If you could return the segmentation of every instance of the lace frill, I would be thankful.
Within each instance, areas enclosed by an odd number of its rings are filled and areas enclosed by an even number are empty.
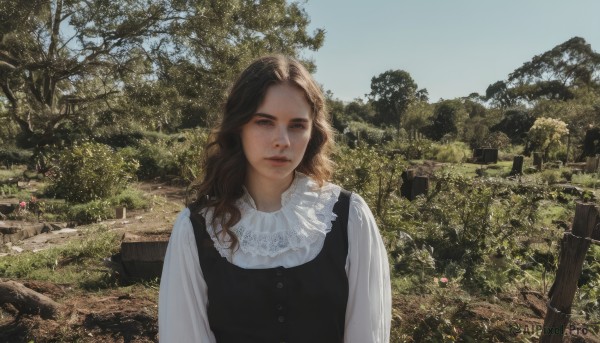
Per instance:
[[[313,255],[321,249],[306,249],[310,246],[317,245],[322,247],[326,234],[330,231],[336,216],[332,211],[340,192],[340,187],[327,182],[321,189],[316,182],[302,173],[296,172],[292,185],[282,195],[282,208],[274,212],[263,212],[257,210],[253,200],[244,188],[246,194],[235,203],[241,211],[241,220],[230,229],[237,236],[239,244],[239,253],[256,257],[267,257],[271,258],[287,253],[304,249]],[[204,209],[208,231],[215,245],[221,256],[228,258],[231,263],[230,236],[223,233],[220,224],[216,228],[218,239],[210,223],[212,218],[212,208]]]

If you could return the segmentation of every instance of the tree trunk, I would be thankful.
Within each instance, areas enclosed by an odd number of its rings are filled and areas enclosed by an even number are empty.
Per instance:
[[[61,305],[50,298],[44,295],[30,289],[21,284],[14,281],[8,281],[4,282],[0,282],[0,304],[11,303],[20,313],[34,314],[38,314],[45,319],[56,319],[60,313]]]

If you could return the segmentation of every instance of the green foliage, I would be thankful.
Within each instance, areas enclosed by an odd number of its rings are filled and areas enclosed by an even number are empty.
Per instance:
[[[454,142],[446,144],[433,144],[432,154],[433,158],[437,161],[442,162],[459,163],[464,162],[473,154],[471,150],[465,143],[461,142]]]
[[[540,175],[541,179],[546,183],[550,185],[556,183],[560,181],[562,176],[561,172],[557,170],[544,170]]]
[[[435,140],[439,140],[445,135],[450,134],[456,136],[460,131],[461,133],[465,121],[468,115],[462,104],[459,100],[445,100],[436,104],[436,105],[432,119],[432,123],[426,130],[426,134],[431,138]]]
[[[543,151],[546,159],[553,157],[551,154],[556,152],[556,151],[562,144],[561,140],[564,135],[568,134],[567,124],[562,121],[556,119],[541,117],[536,120],[528,132],[528,136],[531,151],[539,150]]]
[[[176,176],[178,173],[178,164],[177,157],[173,150],[173,142],[169,140],[160,139],[153,141],[145,139],[138,143],[137,148],[126,148],[122,150],[124,154],[136,158],[139,162],[140,166],[137,172],[137,177],[142,180],[147,180],[160,177]]]
[[[334,154],[334,161],[337,165],[336,171],[333,182],[338,184],[347,189],[358,192],[366,200],[377,215],[385,217],[387,209],[391,209],[390,201],[398,196],[396,194],[399,179],[406,163],[404,160],[399,157],[371,147],[361,145],[355,149],[351,149],[343,146]]]
[[[3,184],[1,185],[0,186],[0,195],[3,197],[10,197],[15,195],[19,193],[19,187],[18,189],[17,185],[12,184]]]
[[[417,92],[417,85],[408,72],[401,70],[389,70],[371,79],[371,91],[369,96],[377,113],[377,121],[379,124],[388,125],[395,127],[399,130],[400,120],[412,102],[420,100],[427,101],[427,91],[424,89]]]
[[[188,183],[192,182],[202,175],[203,172],[201,168],[201,164],[204,152],[203,148],[205,147],[208,140],[208,130],[204,129],[194,129],[183,132],[183,137],[184,141],[177,154],[179,170],[179,176]]]
[[[535,117],[525,110],[508,110],[503,115],[502,120],[490,128],[490,131],[494,132],[499,131],[505,133],[511,140],[512,144],[522,144],[527,136],[527,133],[535,121]]]
[[[508,187],[502,182],[483,179],[468,179],[454,173],[451,168],[437,174],[435,184],[429,187],[433,190],[428,197],[415,200],[411,203],[401,202],[399,208],[393,211],[398,217],[395,222],[399,229],[411,235],[418,246],[430,246],[436,263],[436,270],[450,272],[448,267],[452,266],[453,274],[464,276],[462,283],[467,287],[482,292],[497,292],[508,286],[514,278],[522,273],[518,265],[520,240],[525,233],[529,235],[536,231],[537,213],[540,200],[544,198],[540,189],[521,187]]]
[[[497,131],[498,132],[493,132],[487,135],[484,141],[483,140],[483,145],[491,148],[495,148],[500,150],[505,149],[510,146],[511,141],[510,139],[505,133]]]
[[[257,2],[252,0],[199,2],[159,0],[154,1],[136,0],[121,2],[94,0],[31,2],[3,0],[0,16],[0,56],[2,97],[8,100],[6,108],[0,109],[1,119],[10,118],[10,129],[18,128],[22,146],[41,148],[50,145],[61,145],[62,139],[68,143],[76,134],[79,139],[90,139],[98,128],[124,125],[129,121],[144,118],[141,124],[147,129],[171,131],[188,124],[190,118],[201,117],[196,122],[211,123],[209,114],[217,112],[231,80],[253,59],[264,54],[278,52],[295,57],[307,50],[317,50],[323,45],[325,32],[321,28],[308,33],[309,18],[301,3],[280,1]],[[314,69],[314,63],[307,61],[308,69]]]
[[[64,246],[35,252],[27,252],[17,255],[3,257],[0,261],[0,278],[18,278],[44,280],[62,284],[71,283],[82,285],[94,281],[105,279],[110,272],[106,270],[90,270],[87,265],[93,261],[98,261],[117,252],[120,245],[120,238],[118,234],[100,227],[84,232],[84,237],[80,240],[71,241]]]
[[[118,206],[125,206],[128,210],[141,209],[148,210],[151,206],[151,201],[145,194],[145,193],[139,190],[131,188],[127,188],[120,193],[108,199],[108,203],[113,207]]]
[[[418,139],[408,140],[395,140],[386,144],[386,149],[393,151],[394,153],[402,156],[408,160],[416,160],[420,159],[431,158],[435,149],[434,147],[435,143],[429,139],[423,138]]]
[[[128,147],[118,150],[124,155],[138,160],[140,165],[137,174],[138,178],[144,180],[159,178],[177,178],[187,183],[191,182],[201,175],[201,161],[203,154],[203,148],[206,144],[208,137],[208,129],[196,128],[194,129],[187,129],[176,135],[159,135],[141,140],[135,147]]]
[[[2,144],[0,147],[0,161],[2,161],[3,166],[8,167],[15,164],[27,164],[32,156],[32,151],[17,148],[8,144]]]
[[[126,186],[132,178],[138,167],[138,162],[134,160],[128,160],[119,152],[115,153],[109,146],[90,142],[74,146],[70,149],[60,152],[57,156],[49,176],[53,183],[49,191],[58,197],[63,198],[70,202],[83,203],[93,200],[108,198]]]
[[[364,122],[351,121],[347,123],[346,135],[351,142],[355,141],[365,143],[369,145],[374,145],[384,143],[392,140],[394,135],[393,129],[381,129]]]
[[[110,202],[106,200],[93,200],[86,203],[74,205],[68,208],[67,215],[68,220],[72,221],[80,225],[98,222],[109,218],[113,218],[114,212]]]
[[[577,89],[585,88],[596,89],[600,86],[596,71],[600,65],[600,54],[592,50],[591,46],[581,37],[574,37],[542,54],[535,56],[528,62],[510,74],[507,81],[499,81],[489,86],[486,92],[486,100],[490,100],[503,107],[509,107],[521,103],[529,103],[541,100],[553,100],[566,101],[574,98]]]
[[[583,174],[579,173],[581,174],[573,174],[571,180],[572,183],[586,187],[592,188],[596,188],[600,186],[600,179],[597,174]]]

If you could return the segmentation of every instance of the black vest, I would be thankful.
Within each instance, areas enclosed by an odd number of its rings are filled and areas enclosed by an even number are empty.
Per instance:
[[[337,217],[333,223],[331,230],[326,236],[323,248],[313,260],[298,266],[289,268],[246,269],[236,266],[220,256],[206,230],[205,220],[197,210],[191,210],[190,218],[193,226],[201,268],[208,288],[208,306],[207,310],[210,327],[218,343],[246,343],[295,342],[328,343],[343,342],[345,322],[345,315],[348,297],[348,283],[345,267],[348,250],[347,225],[350,199],[351,193],[342,189],[333,210]]]

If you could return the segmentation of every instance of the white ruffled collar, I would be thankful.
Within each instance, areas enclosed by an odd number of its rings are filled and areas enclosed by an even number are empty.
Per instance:
[[[329,182],[320,187],[311,177],[299,172],[295,172],[294,180],[288,189],[282,193],[281,201],[282,205],[280,210],[273,212],[266,212],[258,211],[252,198],[244,186],[244,195],[235,202],[241,213],[241,220],[230,229],[238,237],[239,249],[236,253],[240,252],[244,255],[274,257],[292,250],[304,249],[317,241],[322,241],[327,233],[331,230],[332,223],[336,217],[332,210],[342,188]],[[219,224],[216,229],[220,239],[217,238],[211,224],[212,214],[212,208],[208,208],[203,211],[206,220],[207,230],[221,256],[232,258],[230,248],[230,236],[222,234],[222,229]]]

